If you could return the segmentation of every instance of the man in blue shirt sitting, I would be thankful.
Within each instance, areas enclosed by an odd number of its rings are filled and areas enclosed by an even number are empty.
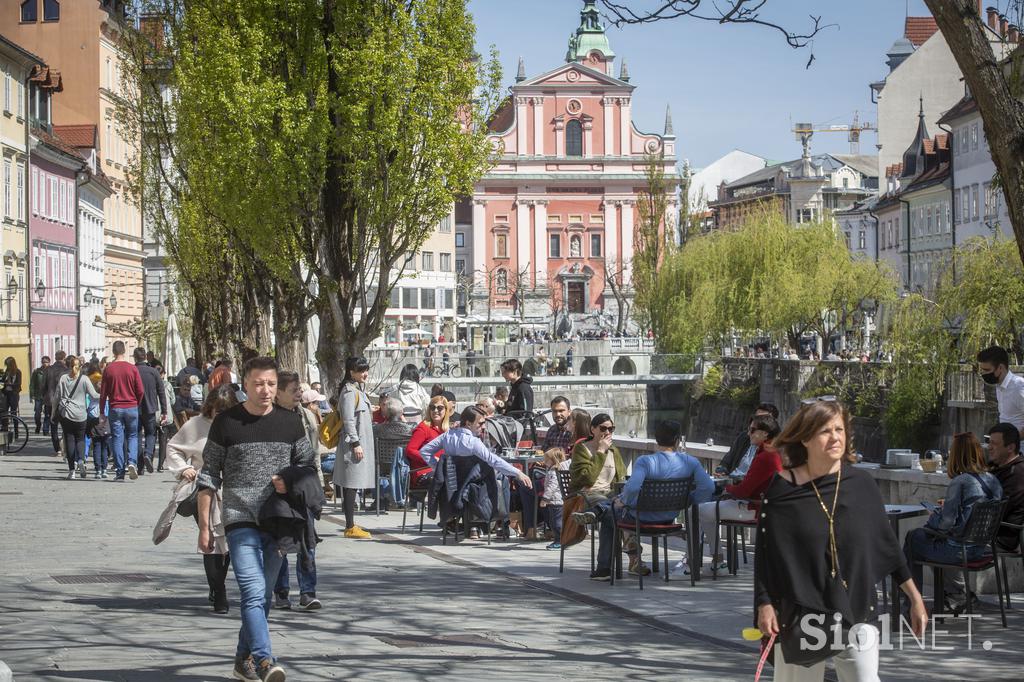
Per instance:
[[[710,501],[715,489],[713,481],[696,458],[677,449],[682,432],[681,423],[673,420],[660,422],[655,428],[655,439],[659,449],[654,453],[639,457],[633,464],[632,472],[620,494],[612,502],[614,514],[604,513],[601,518],[597,567],[592,578],[596,580],[610,580],[612,555],[615,526],[618,520],[635,524],[635,509],[641,488],[645,480],[667,480],[693,477],[694,481],[690,503],[695,504]],[[627,540],[625,545],[630,558],[630,572],[648,574],[650,570],[640,562],[640,544],[626,532]],[[665,524],[674,522],[679,512],[641,512],[639,518],[642,524]],[[596,517],[583,517],[594,512],[581,512],[576,520],[582,523],[592,522]]]

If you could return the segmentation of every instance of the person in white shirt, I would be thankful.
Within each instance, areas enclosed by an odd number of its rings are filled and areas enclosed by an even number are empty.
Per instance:
[[[991,346],[980,351],[977,355],[978,370],[983,381],[987,384],[996,386],[996,395],[1000,422],[1013,424],[1024,435],[1024,377],[1015,374],[1009,370],[1009,356],[1006,350],[999,346]]]

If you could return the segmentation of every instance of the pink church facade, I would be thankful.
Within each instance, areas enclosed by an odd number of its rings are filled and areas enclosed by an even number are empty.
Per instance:
[[[478,298],[489,295],[494,309],[546,323],[563,313],[578,321],[616,312],[616,301],[606,289],[607,276],[628,283],[637,222],[637,196],[646,186],[645,172],[648,154],[659,155],[672,188],[669,213],[664,217],[670,235],[674,234],[678,209],[674,190],[677,180],[675,138],[668,115],[664,134],[643,133],[634,126],[631,113],[634,90],[624,63],[614,77],[615,59],[593,2],[587,1],[581,14],[581,25],[571,40],[565,64],[533,78],[527,78],[522,63],[512,93],[491,122],[491,142],[498,155],[495,165],[475,188],[472,206],[472,270],[476,275]]]

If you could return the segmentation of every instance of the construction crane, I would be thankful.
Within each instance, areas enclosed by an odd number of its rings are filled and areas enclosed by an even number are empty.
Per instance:
[[[862,131],[876,130],[875,125],[869,122],[859,123],[859,112],[855,112],[853,120],[850,124],[826,125],[818,125],[811,123],[795,123],[793,130],[797,140],[801,141],[805,148],[809,148],[810,140],[814,133],[829,133],[844,132],[848,133],[848,140],[850,144],[850,154],[860,154],[860,135]]]

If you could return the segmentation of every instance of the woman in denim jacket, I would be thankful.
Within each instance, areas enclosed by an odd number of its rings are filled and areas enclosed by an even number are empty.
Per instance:
[[[919,561],[932,561],[959,565],[963,558],[962,549],[965,545],[953,539],[962,532],[976,503],[984,501],[1002,499],[1002,487],[997,478],[988,472],[983,453],[977,437],[972,433],[959,433],[954,436],[950,450],[947,472],[951,480],[947,488],[942,506],[933,512],[923,528],[917,528],[906,536],[904,549],[913,578],[920,590],[923,582],[923,567]],[[987,547],[983,545],[966,545],[966,555],[968,562],[980,559],[986,553]]]

